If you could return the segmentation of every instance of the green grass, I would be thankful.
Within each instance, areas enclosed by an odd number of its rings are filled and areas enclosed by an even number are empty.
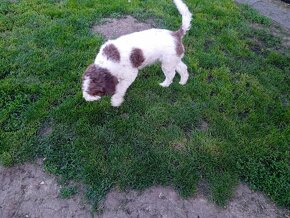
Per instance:
[[[60,197],[64,199],[69,198],[76,194],[77,192],[77,188],[75,187],[64,187],[60,189],[60,194],[59,192]]]
[[[168,0],[134,0],[129,4],[127,0],[36,0],[11,2],[0,0],[0,160],[2,164],[8,166],[38,157],[46,157],[45,168],[66,181],[72,180],[86,184],[88,199],[96,205],[112,187],[142,189],[156,184],[173,186],[185,197],[193,195],[200,179],[207,181],[211,199],[221,205],[225,204],[239,180],[247,182],[253,189],[263,191],[281,206],[289,207],[290,199],[289,174],[289,149],[290,133],[289,118],[290,62],[289,49],[280,54],[282,40],[271,35],[268,29],[271,22],[246,6],[237,6],[230,0],[186,0],[194,16],[191,29],[185,38],[186,54],[184,59],[190,70],[190,80],[185,87],[178,85],[177,80],[168,88],[164,89],[157,84],[163,80],[163,74],[159,66],[152,66],[143,70],[128,92],[124,104],[119,108],[111,108],[109,97],[94,103],[86,103],[81,97],[81,76],[88,64],[92,63],[97,51],[103,42],[102,37],[94,35],[90,30],[91,26],[105,17],[131,14],[139,19],[154,18],[160,27],[175,30],[180,26],[181,18],[172,2]],[[77,191],[66,188],[61,194],[65,197],[73,194]],[[253,22],[266,27],[261,30],[250,28]],[[41,134],[48,127],[52,128],[52,134]],[[200,128],[203,122],[208,122],[208,128]]]

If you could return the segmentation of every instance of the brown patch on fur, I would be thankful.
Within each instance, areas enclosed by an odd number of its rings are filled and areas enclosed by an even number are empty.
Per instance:
[[[130,59],[131,62],[133,67],[137,68],[140,67],[145,60],[145,58],[142,50],[138,48],[134,48],[131,52]]]
[[[88,94],[93,95],[91,96],[96,96],[113,95],[115,92],[118,81],[116,77],[111,74],[107,69],[100,67],[94,64],[91,64],[86,70],[84,74],[83,78],[88,77],[90,78],[90,82],[88,90]]]
[[[176,54],[179,56],[181,56],[185,51],[182,41],[182,39],[184,35],[184,30],[182,29],[177,30],[179,31],[173,32],[170,34],[175,38],[176,46]]]
[[[115,62],[120,62],[120,54],[116,46],[112,44],[109,44],[105,46],[103,50],[102,54],[107,57],[107,59],[112,61]]]

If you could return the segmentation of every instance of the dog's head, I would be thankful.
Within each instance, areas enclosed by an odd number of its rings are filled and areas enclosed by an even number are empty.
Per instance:
[[[83,82],[82,86],[83,96],[84,97],[86,101],[94,101],[99,100],[102,96],[107,95],[113,95],[115,92],[116,86],[118,82],[117,78],[111,74],[109,70],[98,66],[94,64],[91,64],[86,70],[83,76]]]

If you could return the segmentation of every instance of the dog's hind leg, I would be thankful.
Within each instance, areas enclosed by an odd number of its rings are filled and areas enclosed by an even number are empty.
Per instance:
[[[171,63],[166,63],[162,62],[162,70],[165,76],[165,80],[161,83],[159,84],[163,87],[167,87],[171,85],[169,84],[171,84],[176,73],[175,71],[176,65],[177,64]]]
[[[184,85],[187,83],[189,76],[188,69],[187,71],[187,66],[181,61],[180,61],[177,66],[176,69],[177,73],[179,74],[181,79],[180,80],[179,84]]]

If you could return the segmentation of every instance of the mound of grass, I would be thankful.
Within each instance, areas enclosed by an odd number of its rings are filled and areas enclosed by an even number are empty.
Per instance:
[[[128,92],[124,104],[119,108],[111,108],[109,97],[94,103],[86,103],[81,97],[81,76],[88,64],[92,63],[96,53],[103,41],[102,37],[93,35],[89,28],[102,18],[130,14],[140,19],[154,17],[161,27],[175,30],[180,26],[181,18],[172,2],[165,0],[135,0],[130,3],[126,0],[66,0],[62,1],[52,0],[8,1],[2,0],[0,6],[0,160],[3,165],[10,165],[26,161],[39,156],[46,157],[45,166],[48,171],[60,176],[66,181],[71,180],[82,182],[88,187],[87,195],[92,203],[97,203],[113,187],[142,189],[156,184],[173,186],[184,196],[192,195],[200,178],[206,180],[213,200],[221,205],[225,204],[239,180],[246,181],[252,188],[263,191],[280,205],[289,206],[290,200],[289,177],[289,147],[290,134],[289,119],[290,61],[289,50],[280,54],[281,40],[266,31],[271,22],[245,6],[238,7],[230,0],[199,0],[185,1],[194,15],[191,29],[185,38],[186,54],[185,59],[190,71],[190,80],[185,87],[178,85],[177,80],[168,88],[164,89],[157,84],[163,80],[163,74],[159,66],[152,66],[143,70]],[[64,197],[74,194],[77,190],[63,189]],[[259,23],[264,29],[253,29],[250,23]]]

